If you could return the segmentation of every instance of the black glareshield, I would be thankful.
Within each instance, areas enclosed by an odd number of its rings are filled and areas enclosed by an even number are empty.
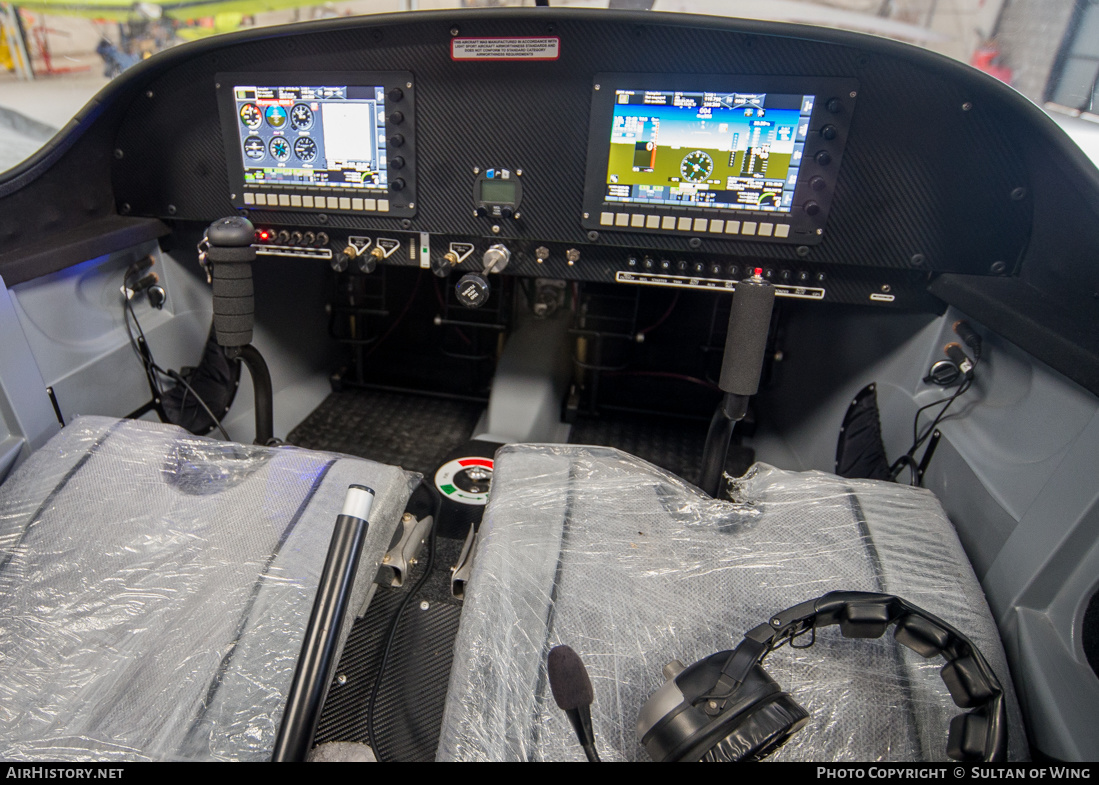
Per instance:
[[[1005,697],[998,679],[976,646],[955,628],[901,598],[886,594],[855,592],[833,592],[777,613],[768,622],[750,630],[734,651],[719,652],[677,673],[650,697],[638,716],[638,738],[655,761],[724,760],[758,760],[776,749],[809,721],[809,715],[765,673],[760,663],[774,649],[813,629],[837,624],[845,638],[878,638],[893,624],[896,641],[926,658],[941,656],[947,661],[940,673],[956,705],[968,711],[951,719],[946,752],[952,760],[993,762],[1006,760],[1007,734]]]
[[[242,347],[251,343],[254,323],[254,298],[252,265],[256,258],[256,252],[252,245],[254,241],[254,227],[246,218],[234,216],[220,219],[209,226],[205,235],[209,245],[206,254],[206,261],[210,265],[213,294],[213,313],[215,334],[218,344],[224,347]]]

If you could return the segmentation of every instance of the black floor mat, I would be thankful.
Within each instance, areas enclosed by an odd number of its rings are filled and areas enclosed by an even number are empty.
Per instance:
[[[439,467],[448,453],[468,440],[485,406],[480,403],[385,391],[355,390],[333,393],[286,437],[289,443],[311,449],[340,452],[392,465],[429,475]]]
[[[569,440],[573,444],[583,444],[615,447],[652,463],[694,484],[698,484],[708,423],[697,421],[617,413],[593,417],[580,417],[573,425]],[[741,476],[750,466],[754,459],[754,450],[737,445],[730,445],[725,470],[733,477]]]

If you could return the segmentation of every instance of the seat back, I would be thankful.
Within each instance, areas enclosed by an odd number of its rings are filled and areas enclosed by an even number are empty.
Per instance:
[[[351,609],[358,610],[410,493],[410,475],[394,467],[313,451],[232,444],[195,437],[173,426],[85,417],[66,427],[0,487],[0,711],[0,759],[262,760],[270,757],[335,522],[349,483],[367,484],[377,492]]]

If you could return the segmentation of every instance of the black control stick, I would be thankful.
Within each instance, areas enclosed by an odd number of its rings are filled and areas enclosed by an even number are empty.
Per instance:
[[[215,338],[230,359],[240,358],[248,367],[253,380],[256,424],[256,444],[266,444],[273,440],[273,395],[269,370],[261,354],[251,343],[253,337],[254,317],[254,297],[252,265],[256,258],[256,252],[252,245],[255,240],[255,229],[249,220],[239,216],[221,218],[209,226],[206,232],[205,262],[210,267],[213,292],[213,315]]]
[[[718,496],[728,450],[735,423],[745,417],[749,398],[758,391],[775,294],[774,287],[762,277],[762,269],[756,268],[752,277],[737,282],[732,302],[719,383],[719,387],[725,394],[711,421],[704,449],[700,487],[712,496]]]

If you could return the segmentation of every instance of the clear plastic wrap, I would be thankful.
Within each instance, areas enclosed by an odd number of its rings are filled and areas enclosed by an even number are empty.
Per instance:
[[[0,489],[0,760],[104,760],[262,760],[270,757],[334,525],[349,483],[366,484],[377,492],[350,608],[359,609],[417,478],[395,467],[334,454],[223,443],[194,436],[174,426],[84,416],[68,426],[28,460]]]
[[[592,712],[597,745],[604,760],[649,760],[634,731],[642,703],[663,683],[662,666],[676,658],[687,664],[738,644],[744,633],[776,612],[832,590],[878,591],[899,595],[954,625],[979,646],[1008,692],[1010,758],[1026,757],[1027,746],[1001,643],[987,603],[952,526],[932,492],[891,483],[850,480],[818,472],[796,473],[757,464],[735,485],[735,503],[717,501],[651,464],[610,448],[511,445],[497,452],[492,495],[486,511],[457,639],[438,755],[441,760],[584,760],[570,724],[549,695],[545,656],[554,645],[567,644],[580,653],[596,691]],[[773,756],[779,760],[945,760],[949,718],[959,713],[938,673],[942,659],[925,660],[887,635],[875,640],[847,640],[833,627],[820,630],[811,649],[781,648],[766,659],[765,668],[811,715],[810,723]]]

